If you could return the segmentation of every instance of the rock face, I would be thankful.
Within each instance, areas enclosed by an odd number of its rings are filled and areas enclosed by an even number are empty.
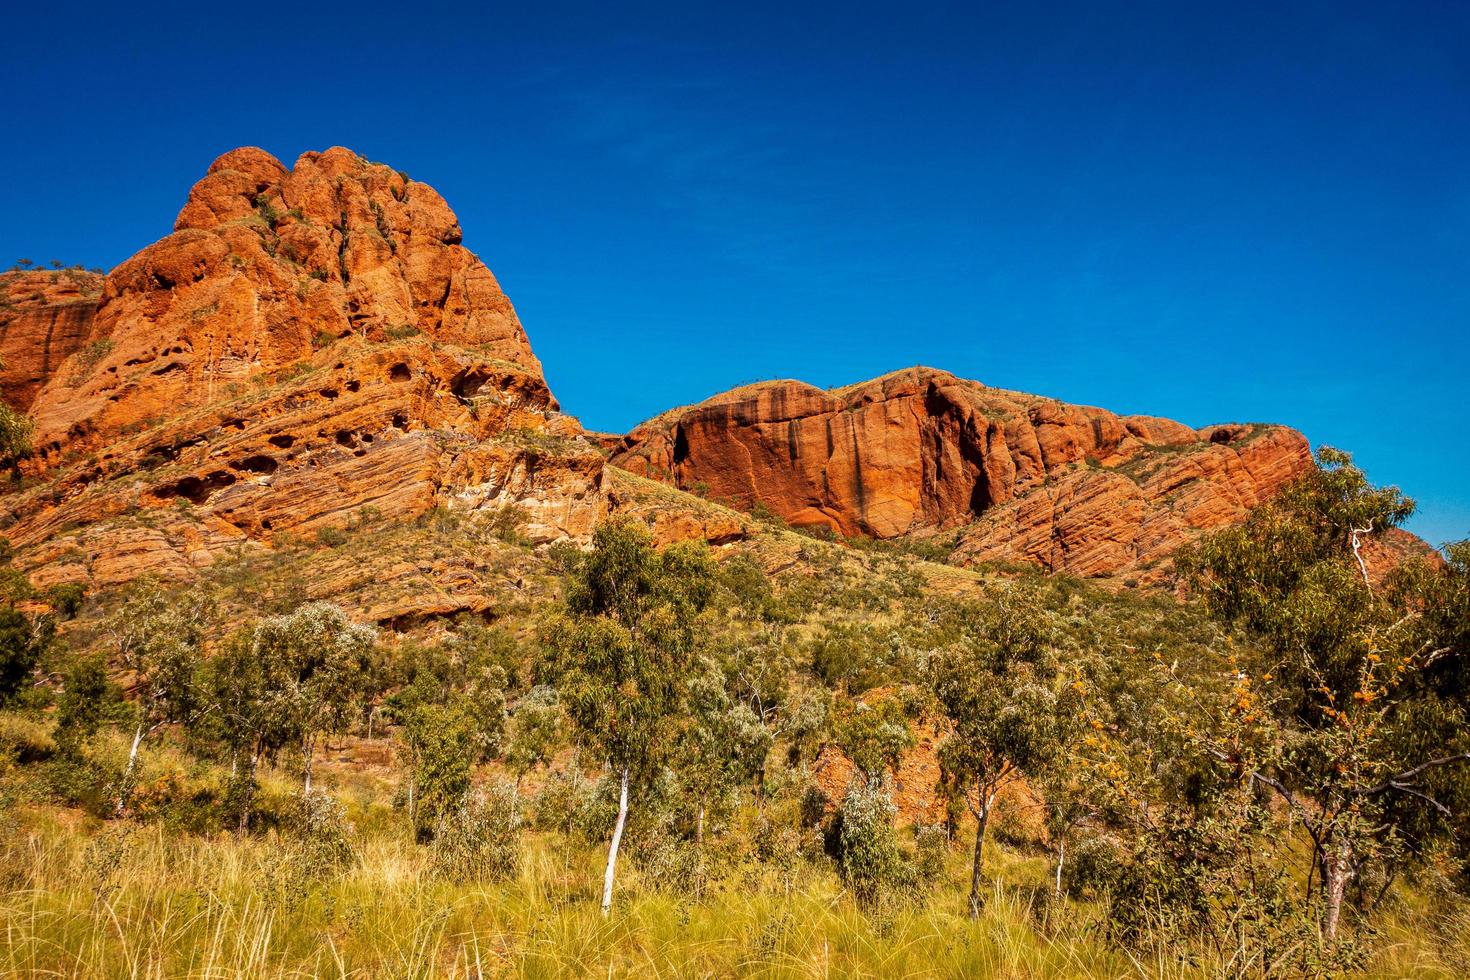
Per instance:
[[[346,523],[364,510],[398,520],[441,507],[471,511],[515,505],[526,512],[533,541],[585,535],[604,509],[601,455],[583,439],[577,420],[560,413],[515,312],[488,269],[464,247],[456,217],[435,190],[341,148],[303,155],[290,171],[264,151],[247,147],[221,156],[192,190],[172,234],[138,253],[108,275],[83,342],[52,374],[31,405],[36,455],[27,465],[30,488],[0,497],[0,530],[17,546],[37,582],[73,579],[107,585],[145,573],[186,574],[236,547],[266,546],[283,531],[299,534]]]
[[[653,419],[626,436],[609,457],[619,467],[746,508],[761,505],[797,526],[885,538],[950,530],[960,534],[956,555],[963,561],[1023,560],[1087,576],[1150,567],[1203,530],[1233,523],[1311,465],[1309,442],[1296,431],[1276,426],[1225,425],[1196,430],[1167,419],[1129,416],[989,387],[922,367],[830,392],[789,380],[743,387]]]
[[[43,385],[51,378],[65,359],[83,345],[90,331],[104,279],[100,274],[77,269],[0,272],[0,397],[15,410],[27,411]]]
[[[417,334],[436,342],[474,350],[482,360],[506,362],[539,379],[540,367],[510,303],[487,268],[462,245],[458,220],[435,190],[341,148],[303,155],[290,172],[266,152],[248,147],[221,156],[191,191],[170,235],[127,260],[108,276],[87,341],[92,357],[55,377],[34,403],[35,440],[43,465],[53,465],[62,451],[79,452],[107,444],[128,428],[216,402],[236,387],[313,356],[325,344],[349,338],[378,343]]]

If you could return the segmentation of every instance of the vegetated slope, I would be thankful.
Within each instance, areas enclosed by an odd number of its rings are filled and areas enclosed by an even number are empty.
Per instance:
[[[1303,434],[1283,426],[1231,424],[1194,429],[1168,419],[1115,413],[987,386],[930,368],[914,368],[830,392],[790,380],[739,387],[694,406],[665,413],[636,428],[610,449],[610,461],[622,468],[749,509],[762,506],[796,526],[878,538],[953,534],[959,563],[1019,560],[1082,575],[1130,574],[1158,578],[1165,558],[1204,531],[1236,523],[1313,464],[1309,445]]]
[[[269,547],[277,535],[343,526],[366,509],[400,521],[439,507],[498,510],[513,503],[527,518],[525,533],[538,541],[585,534],[603,512],[601,456],[582,439],[577,421],[560,413],[513,308],[484,264],[463,247],[456,217],[434,189],[342,148],[304,154],[290,171],[264,151],[246,147],[221,156],[190,192],[173,232],[109,273],[84,340],[67,358],[53,365],[30,410],[36,427],[25,487],[0,499],[0,524],[37,584],[74,580],[92,586],[124,582],[145,573],[187,575],[237,548]]]

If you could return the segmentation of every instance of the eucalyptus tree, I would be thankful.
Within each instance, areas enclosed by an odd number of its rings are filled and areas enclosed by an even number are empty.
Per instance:
[[[167,724],[193,724],[210,706],[203,689],[201,669],[204,641],[213,612],[212,602],[203,591],[169,589],[150,579],[133,588],[116,611],[103,624],[102,631],[111,661],[122,670],[133,698],[136,720],[128,758],[121,780],[115,810],[121,815],[125,810],[136,777],[139,754],[145,740]]]
[[[509,728],[504,750],[506,764],[516,776],[515,783],[517,791],[526,775],[537,768],[549,765],[557,749],[562,743],[562,729],[565,718],[559,694],[554,687],[540,685],[533,688],[517,703],[510,717]]]
[[[9,469],[18,478],[20,461],[30,456],[32,452],[31,436],[35,425],[28,416],[13,409],[7,404],[0,400],[0,469]],[[0,368],[4,368],[4,360],[0,357]]]
[[[377,639],[373,627],[352,622],[343,610],[329,602],[311,602],[283,615],[267,617],[255,624],[249,635],[249,650],[263,672],[261,714],[271,749],[293,743],[299,748],[303,765],[303,795],[311,794],[315,750],[322,735],[345,732],[362,699],[368,694],[366,679],[372,676],[370,659]]]
[[[718,665],[707,659],[699,663],[688,684],[688,724],[680,739],[678,770],[682,783],[693,793],[696,810],[695,837],[697,843],[703,843],[706,811],[711,800],[741,784],[749,783],[761,770],[773,741],[772,733],[748,704],[732,698],[727,690],[725,675]]]
[[[928,672],[934,695],[951,729],[939,750],[943,787],[953,800],[962,800],[977,821],[968,910],[972,919],[981,910],[982,856],[988,823],[999,791],[1027,771],[1040,770],[1055,756],[1062,739],[1058,716],[1066,709],[1057,688],[1057,664],[1052,645],[1052,625],[1036,593],[1015,587],[1000,592],[990,604],[973,609],[960,641],[932,656]]]
[[[1209,535],[1176,562],[1183,578],[1218,618],[1242,629],[1264,653],[1238,662],[1238,712],[1267,749],[1241,766],[1250,780],[1280,795],[1312,841],[1312,883],[1320,889],[1322,930],[1330,939],[1338,934],[1348,884],[1370,861],[1447,834],[1467,802],[1465,767],[1470,760],[1466,695],[1470,687],[1470,602],[1466,599],[1470,554],[1465,544],[1450,547],[1450,562],[1411,563],[1395,572],[1376,574],[1371,560],[1378,542],[1412,513],[1413,504],[1394,487],[1374,487],[1346,453],[1324,447],[1316,467],[1239,527]]]
[[[605,916],[610,911],[619,849],[626,823],[633,783],[645,784],[670,754],[686,706],[688,673],[697,651],[696,619],[711,599],[716,572],[704,547],[686,543],[656,551],[645,528],[629,520],[612,520],[595,529],[591,551],[575,562],[567,577],[564,613],[548,632],[541,676],[556,684],[569,717],[586,744],[599,750],[619,779],[618,813],[608,850],[601,907]]]

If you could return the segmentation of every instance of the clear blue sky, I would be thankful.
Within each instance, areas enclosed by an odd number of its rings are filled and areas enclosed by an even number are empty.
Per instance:
[[[467,245],[484,257],[514,300],[562,404],[592,428],[623,431],[644,417],[754,378],[791,377],[834,386],[922,362],[1000,386],[1195,423],[1276,420],[1354,452],[1376,481],[1398,483],[1422,505],[1411,527],[1435,543],[1470,535],[1470,12],[1466,3],[1173,3],[1056,4],[728,4],[717,14],[698,4],[539,4],[245,5],[13,7],[0,41],[5,177],[0,183],[0,262],[24,256],[110,267],[167,232],[188,188],[217,154],[240,144],[262,145],[288,163],[304,150],[343,144],[436,186],[460,215]]]

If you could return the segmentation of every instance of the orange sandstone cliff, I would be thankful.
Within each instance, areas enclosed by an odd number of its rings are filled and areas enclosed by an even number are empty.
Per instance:
[[[20,411],[28,410],[44,383],[52,377],[65,359],[83,345],[90,331],[102,287],[102,275],[78,269],[15,271],[0,273],[0,400]]]
[[[1125,415],[989,387],[932,369],[916,368],[829,392],[795,381],[768,382],[735,389],[697,405],[664,414],[640,426],[612,447],[610,458],[616,466],[749,509],[761,505],[794,525],[883,538],[951,532],[957,535],[956,559],[963,561],[1021,560],[1088,576],[1151,568],[1201,531],[1234,523],[1312,465],[1309,443],[1299,432],[1279,426],[1219,425],[1197,430],[1167,419]]]
[[[394,520],[442,507],[471,511],[514,505],[526,512],[534,541],[585,535],[601,514],[603,460],[553,398],[514,309],[485,265],[462,245],[458,219],[435,190],[342,148],[304,154],[290,170],[260,149],[243,148],[221,156],[191,191],[171,234],[119,265],[105,278],[94,313],[65,332],[71,356],[17,369],[43,383],[29,408],[36,427],[25,489],[0,496],[0,531],[17,547],[37,584],[65,580],[108,585],[146,573],[187,574],[237,547],[268,546],[274,535],[344,524],[366,508]],[[6,344],[6,364],[22,363]]]

